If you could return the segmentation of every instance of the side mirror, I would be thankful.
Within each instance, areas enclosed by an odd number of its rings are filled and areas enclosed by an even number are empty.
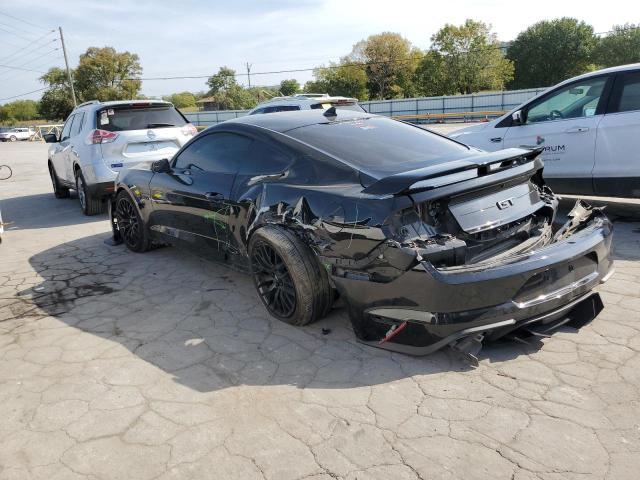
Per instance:
[[[44,133],[43,138],[46,143],[58,143],[58,139],[56,134],[50,133],[49,134],[45,134]]]
[[[521,110],[518,110],[512,113],[512,120],[514,125],[521,125],[524,123],[523,120],[523,115]]]
[[[168,159],[163,159],[152,162],[152,171],[155,173],[168,173],[171,171],[171,167]]]

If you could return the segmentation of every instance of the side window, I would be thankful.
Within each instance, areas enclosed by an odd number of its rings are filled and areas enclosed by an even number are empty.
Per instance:
[[[254,141],[251,147],[248,160],[241,163],[239,172],[248,175],[265,175],[281,173],[288,167],[292,160],[291,156],[278,148],[272,146],[261,141]]]
[[[527,111],[526,124],[548,121],[594,116],[608,77],[596,77],[573,83],[560,89],[549,96],[531,104]]]
[[[75,115],[70,115],[65,123],[60,137],[60,141],[64,141],[68,139],[70,136],[70,132],[71,128]]]
[[[188,147],[176,158],[175,168],[182,168],[197,169],[211,172],[230,173],[237,173],[241,164],[247,161],[249,151],[252,141],[250,138],[235,134],[229,133],[214,133],[205,136],[195,141]]]
[[[274,107],[274,112],[297,111],[300,110],[300,106],[288,105],[282,105],[280,106]]]
[[[622,82],[618,107],[614,111],[620,112],[635,111],[640,110],[640,72],[635,72],[626,74],[621,78]]]
[[[264,113],[264,108],[262,108],[255,110],[252,114],[252,115],[256,114],[260,114]]]
[[[77,113],[75,116],[74,122],[71,129],[70,136],[70,137],[74,137],[80,133],[83,125],[84,123],[85,113],[83,112],[81,113]]]

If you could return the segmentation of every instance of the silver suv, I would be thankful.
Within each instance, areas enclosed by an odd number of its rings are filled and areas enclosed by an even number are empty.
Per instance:
[[[35,134],[35,130],[31,127],[17,127],[13,128],[0,132],[0,141],[9,141],[14,142],[18,140],[30,140]]]
[[[114,190],[114,182],[119,172],[140,162],[153,161],[172,157],[175,152],[197,133],[196,129],[170,102],[130,100],[105,102],[93,101],[84,103],[75,108],[66,121],[59,138],[54,133],[42,136],[47,143],[52,143],[48,153],[48,166],[55,196],[59,198],[68,198],[70,189],[76,189],[82,210],[85,215],[93,215],[103,212],[106,207],[106,199]]]
[[[250,111],[248,115],[280,112],[287,111],[318,109],[327,109],[333,107],[340,109],[344,109],[353,110],[361,112],[365,111],[358,103],[358,99],[339,96],[330,96],[327,94],[300,94],[292,96],[275,97],[260,104]]]

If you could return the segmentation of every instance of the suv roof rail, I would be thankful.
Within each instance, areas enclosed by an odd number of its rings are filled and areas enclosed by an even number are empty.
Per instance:
[[[76,108],[88,105],[100,103],[102,103],[98,100],[92,100],[90,101],[89,101],[82,103],[76,107]]]

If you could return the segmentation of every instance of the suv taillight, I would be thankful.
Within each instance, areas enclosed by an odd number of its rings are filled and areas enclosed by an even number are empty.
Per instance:
[[[91,131],[87,139],[89,144],[95,144],[110,143],[114,141],[118,136],[118,134],[100,129],[96,129]]]
[[[196,128],[193,124],[189,123],[182,127],[181,131],[183,135],[192,136],[196,135],[198,133]]]

